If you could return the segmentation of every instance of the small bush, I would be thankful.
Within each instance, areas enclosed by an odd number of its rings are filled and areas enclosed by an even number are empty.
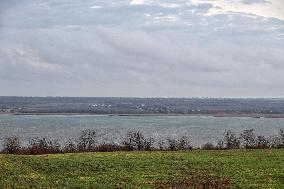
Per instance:
[[[133,132],[132,135],[134,136],[132,136],[134,140],[133,143],[134,141],[134,147],[139,151],[143,150],[144,148],[144,140],[145,142],[144,136],[141,132],[137,131],[138,132]]]
[[[203,145],[202,145],[201,149],[206,150],[213,150],[217,148],[214,146],[215,145],[209,142],[207,143]]]
[[[145,140],[144,135],[139,131],[128,131],[125,138],[123,139],[122,144],[125,150],[130,151],[138,150],[139,151],[144,150]]]
[[[157,149],[162,151],[163,149],[164,151],[165,145],[165,141],[164,140],[160,138],[157,142]]]
[[[224,139],[223,141],[222,139],[217,141],[216,149],[220,150],[225,149]]]
[[[21,148],[21,143],[19,138],[15,136],[12,136],[4,138],[4,150],[2,150],[6,153],[13,154],[13,153],[17,153]]]
[[[279,133],[280,141],[279,148],[284,148],[284,129],[280,129]]]
[[[119,145],[111,143],[105,143],[97,145],[96,149],[95,150],[95,151],[102,152],[107,152],[120,151],[124,148],[123,147]]]
[[[227,131],[223,134],[224,138],[224,147],[227,149],[239,149],[240,147],[240,141],[236,134],[232,131],[230,130],[228,131]]]
[[[252,129],[248,129],[250,130],[244,130],[242,134],[241,132],[241,138],[243,142],[244,147],[247,148],[255,148],[256,146],[256,138],[253,131],[255,130]]]
[[[61,146],[57,140],[52,140],[44,138],[40,138],[36,137],[29,141],[29,144],[27,148],[22,151],[22,153],[29,154],[37,155],[40,154],[47,154],[60,153],[62,152],[60,148],[61,148]]]
[[[75,143],[71,140],[68,140],[65,144],[64,148],[63,146],[63,151],[68,153],[75,152],[77,151],[77,147]]]
[[[172,151],[174,151],[178,149],[178,144],[177,140],[172,138],[168,138],[167,141],[168,145],[168,149]]]
[[[95,149],[96,145],[96,132],[95,130],[87,129],[82,131],[81,132],[79,138],[78,136],[77,145],[77,150],[80,151],[91,151]]]
[[[147,151],[152,151],[154,148],[154,142],[155,142],[154,138],[151,137],[147,139],[144,139],[144,150]]]
[[[269,140],[267,139],[263,136],[258,136],[256,139],[256,146],[255,147],[259,149],[262,149],[269,148]]]
[[[281,142],[279,137],[277,136],[272,136],[274,137],[270,137],[269,140],[269,144],[270,148],[278,148],[281,146],[279,146]]]
[[[190,141],[188,137],[184,136],[182,136],[178,141],[178,149],[181,150],[191,150],[192,148],[191,144],[190,146]]]
[[[279,131],[279,135],[278,136],[270,137],[269,141],[271,149],[272,148],[284,148],[284,129],[280,129]]]

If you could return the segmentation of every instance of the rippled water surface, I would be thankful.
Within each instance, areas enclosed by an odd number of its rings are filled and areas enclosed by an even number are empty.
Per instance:
[[[105,115],[101,116],[93,115],[0,115],[0,136],[2,140],[4,136],[12,135],[16,135],[25,141],[27,141],[31,138],[36,136],[53,138],[61,141],[65,141],[69,138],[75,138],[81,130],[89,128],[96,129],[101,137],[112,141],[117,142],[129,130],[141,130],[145,135],[157,138],[174,137],[184,135],[190,136],[193,145],[197,146],[207,142],[214,142],[221,137],[225,130],[231,129],[237,132],[241,132],[245,129],[254,129],[256,134],[268,136],[276,135],[280,128],[284,128],[284,119],[268,118],[249,118],[223,117],[214,117],[168,116],[109,116]]]

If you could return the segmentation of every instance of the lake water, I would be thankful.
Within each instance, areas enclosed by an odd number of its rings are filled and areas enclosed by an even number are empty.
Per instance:
[[[5,136],[16,135],[25,141],[37,136],[40,137],[48,137],[53,139],[57,139],[63,142],[70,138],[76,138],[80,132],[85,129],[93,129],[97,130],[101,138],[107,139],[111,141],[117,142],[125,135],[128,130],[137,130],[141,131],[147,136],[158,138],[176,137],[185,135],[190,137],[192,145],[199,146],[207,142],[214,142],[221,138],[224,131],[231,129],[232,130],[238,133],[246,129],[254,129],[256,134],[268,136],[277,135],[281,127],[284,129],[284,119],[272,118],[252,118],[222,117],[198,116],[194,117],[188,116],[124,116],[92,115],[0,115],[0,135],[1,141]]]

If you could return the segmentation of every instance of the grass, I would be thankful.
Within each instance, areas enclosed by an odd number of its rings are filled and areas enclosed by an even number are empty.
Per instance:
[[[126,152],[92,153],[65,154],[32,156],[8,155],[0,155],[0,188],[170,188],[174,183],[178,183],[183,180],[196,180],[201,183],[209,179],[213,180],[217,178],[218,181],[228,181],[233,188],[284,188],[284,150],[269,150],[242,150],[208,151],[202,150],[171,152]]]

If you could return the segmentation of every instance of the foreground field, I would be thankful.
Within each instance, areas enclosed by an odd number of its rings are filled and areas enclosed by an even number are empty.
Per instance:
[[[231,188],[284,188],[284,150],[233,150],[231,151],[200,151],[178,152],[122,152],[100,153],[68,154],[53,155],[31,156],[0,155],[0,188],[169,188],[174,187],[178,188],[183,186],[190,187],[197,187],[209,185],[215,185],[224,188],[231,185]]]

